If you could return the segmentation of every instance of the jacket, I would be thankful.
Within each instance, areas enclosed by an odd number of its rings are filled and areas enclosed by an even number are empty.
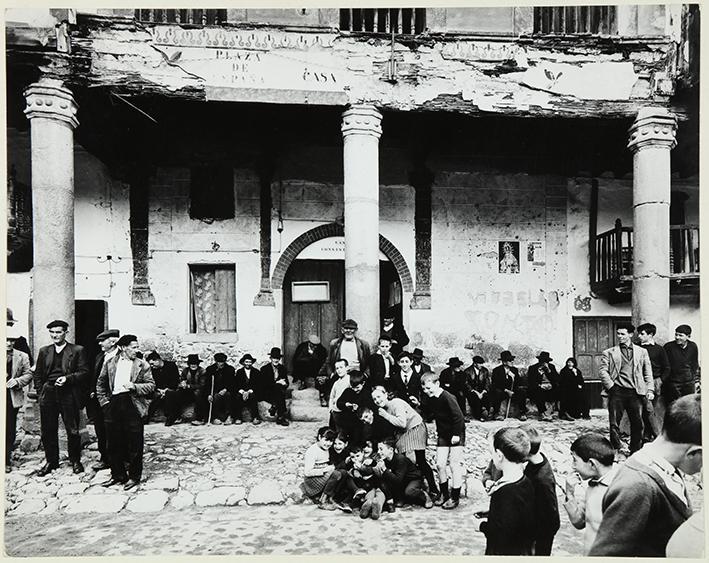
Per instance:
[[[422,396],[421,375],[413,371],[409,379],[408,384],[405,384],[400,370],[393,376],[393,389],[395,396],[402,399],[411,404],[409,397],[414,396],[421,404]]]
[[[541,363],[536,363],[528,368],[527,372],[528,384],[528,388],[531,396],[534,393],[540,388],[544,380],[543,373],[543,367]],[[556,391],[558,387],[559,376],[554,365],[550,363],[548,365],[548,370],[546,376],[551,385],[551,390]]]
[[[692,513],[692,509],[668,489],[661,477],[653,470],[631,456],[618,471],[603,499],[603,517],[595,540],[588,555],[598,556],[664,557],[667,543],[674,532]]]
[[[301,343],[297,346],[293,355],[292,363],[293,375],[298,378],[303,379],[307,377],[316,377],[320,371],[327,358],[328,351],[320,344],[315,345],[311,354],[309,351],[308,341]]]
[[[368,371],[369,375],[368,380],[369,387],[372,388],[378,385],[384,386],[388,391],[394,389],[394,376],[399,372],[399,367],[395,361],[390,363],[389,372],[389,377],[385,379],[385,359],[380,353],[374,353],[369,357],[368,364]]]
[[[465,378],[465,388],[468,392],[474,390],[478,392],[489,391],[491,383],[489,370],[485,366],[480,366],[480,370],[478,374],[475,373],[474,364],[464,370]]]
[[[335,363],[340,357],[340,349],[344,337],[342,336],[330,341],[327,360],[320,370],[321,374],[332,376],[335,372]],[[364,373],[367,369],[371,353],[369,344],[355,336],[354,339],[356,345],[360,367],[360,371]]]
[[[155,386],[150,367],[148,363],[144,360],[136,357],[132,362],[130,381],[135,384],[135,388],[130,391],[130,397],[138,412],[141,418],[147,416],[149,404],[152,396],[155,390]],[[97,381],[96,392],[98,401],[101,407],[109,404],[112,395],[116,373],[117,365],[120,355],[120,353],[115,356],[104,363],[100,374]]]
[[[253,390],[254,392],[253,396],[260,401],[265,395],[266,389],[259,369],[252,366],[250,376],[247,380],[245,369],[242,367],[237,370],[235,376],[235,383],[236,391],[247,390]]]
[[[391,350],[392,355],[396,358],[410,342],[410,340],[403,326],[394,324],[392,328],[386,331],[382,328],[380,332],[381,335],[385,335],[390,337],[392,341]]]
[[[180,374],[180,383],[185,382],[187,383],[187,389],[195,391],[204,387],[206,376],[206,370],[199,366],[195,373],[190,371],[189,367],[185,367]]]
[[[646,350],[640,346],[632,345],[633,355],[633,368],[634,388],[638,395],[644,396],[649,390],[654,392],[654,382],[651,364]],[[615,384],[619,375],[622,362],[622,354],[620,346],[614,346],[603,351],[599,373],[603,386],[606,391],[610,390]]]
[[[281,363],[274,369],[273,365],[270,362],[260,368],[261,378],[262,378],[264,390],[270,390],[276,388],[280,388],[283,390],[287,389],[289,383],[285,367]],[[279,381],[284,382],[286,385],[278,384]]]
[[[513,392],[526,387],[526,382],[519,374],[519,370],[514,366],[509,366],[509,370],[514,374],[513,380],[506,374],[504,365],[499,365],[493,369],[491,378],[492,384],[492,388],[501,391],[507,389],[511,389]]]
[[[13,349],[12,354],[12,372],[8,381],[13,379],[17,381],[18,385],[9,390],[13,407],[18,408],[22,407],[24,403],[24,389],[32,379],[29,357],[23,352]]]
[[[63,354],[62,367],[66,382],[64,387],[70,389],[79,409],[85,405],[86,395],[86,381],[89,375],[89,370],[84,347],[67,342]],[[54,358],[55,345],[50,345],[40,348],[35,368],[34,381],[35,390],[39,395],[48,379],[48,374]]]

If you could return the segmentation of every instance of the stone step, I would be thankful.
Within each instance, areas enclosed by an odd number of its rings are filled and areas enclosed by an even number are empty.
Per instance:
[[[291,420],[295,421],[314,422],[320,422],[327,423],[329,418],[329,412],[327,408],[319,406],[319,402],[316,406],[299,402],[293,402],[290,407]]]
[[[292,399],[294,403],[297,402],[315,403],[319,404],[319,399],[320,395],[318,390],[314,388],[308,388],[300,390],[292,390]]]

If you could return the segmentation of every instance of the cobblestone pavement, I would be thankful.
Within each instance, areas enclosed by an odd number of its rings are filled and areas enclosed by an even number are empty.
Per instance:
[[[468,423],[466,453],[468,496],[457,511],[428,510],[406,507],[382,516],[381,522],[362,521],[355,516],[320,511],[308,501],[303,502],[298,486],[302,478],[302,453],[312,442],[319,423],[293,423],[288,429],[273,424],[209,427],[146,425],[144,480],[136,492],[101,488],[98,483],[108,478],[108,472],[95,473],[88,468],[98,459],[94,444],[84,451],[85,475],[73,476],[65,460],[61,469],[41,479],[30,474],[44,461],[42,452],[18,453],[14,471],[6,476],[5,537],[7,554],[19,556],[197,554],[302,554],[350,553],[441,554],[459,555],[482,554],[485,538],[476,531],[475,508],[487,502],[478,480],[489,459],[485,437],[490,430],[502,426],[502,422]],[[544,438],[542,449],[551,460],[560,484],[570,469],[569,445],[580,432],[607,429],[607,415],[600,411],[590,421],[537,423]],[[562,508],[562,527],[555,542],[555,555],[581,554],[583,533],[572,528]],[[697,508],[703,503],[697,480],[692,478],[689,486]]]

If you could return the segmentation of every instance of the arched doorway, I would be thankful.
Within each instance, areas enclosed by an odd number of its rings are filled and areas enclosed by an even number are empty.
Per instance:
[[[339,323],[344,320],[346,301],[344,286],[344,234],[342,225],[334,223],[315,228],[298,237],[283,253],[277,264],[272,277],[272,289],[283,289],[283,342],[287,366],[290,362],[290,353],[311,334],[317,334],[326,346],[330,339],[339,334]],[[400,321],[403,313],[404,294],[413,292],[413,280],[403,257],[390,241],[380,235],[380,311],[392,307]]]

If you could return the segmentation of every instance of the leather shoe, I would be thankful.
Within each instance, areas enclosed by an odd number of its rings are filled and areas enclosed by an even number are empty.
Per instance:
[[[117,484],[125,484],[127,480],[119,479],[112,478],[102,483],[101,484],[102,487],[110,487]]]
[[[99,471],[111,468],[109,464],[103,461],[101,461],[98,463],[93,465],[91,468],[94,471]]]
[[[124,486],[124,490],[127,491],[132,489],[138,486],[140,482],[133,479],[130,479]]]
[[[36,472],[37,477],[38,476],[44,476],[48,474],[59,467],[60,466],[52,464],[46,463]]]
[[[84,467],[81,462],[76,461],[78,462],[72,462],[72,469],[74,474],[84,473]]]

